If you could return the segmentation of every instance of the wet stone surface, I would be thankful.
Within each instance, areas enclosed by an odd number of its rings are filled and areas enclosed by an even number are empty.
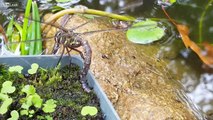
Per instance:
[[[91,70],[97,80],[100,84],[115,107],[120,116],[122,120],[149,120],[147,119],[158,120],[174,119],[183,120],[192,120],[196,119],[196,115],[194,115],[192,109],[189,109],[187,106],[179,96],[180,86],[179,88],[178,82],[173,79],[174,77],[167,71],[166,66],[166,62],[157,58],[156,55],[159,49],[159,45],[138,45],[131,43],[127,40],[125,36],[125,32],[119,31],[110,31],[108,32],[102,32],[94,33],[87,35],[82,35],[83,39],[87,40],[91,46],[92,50],[92,57]],[[111,28],[109,27],[113,27],[106,18],[98,18],[79,28],[75,32],[83,33],[84,32]],[[72,28],[81,24],[88,20],[84,17],[74,16],[69,22],[66,26],[66,28]],[[46,44],[50,52],[53,45],[53,41]],[[53,29],[53,33],[51,32],[47,33],[50,35],[55,32]]]

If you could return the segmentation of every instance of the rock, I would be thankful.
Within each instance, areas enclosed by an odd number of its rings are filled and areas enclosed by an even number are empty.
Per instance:
[[[83,39],[88,41],[91,46],[92,50],[92,58],[91,69],[90,69],[100,84],[115,107],[120,116],[122,120],[194,120],[200,114],[195,114],[196,111],[192,110],[184,101],[186,100],[180,98],[180,94],[181,89],[179,83],[175,81],[173,76],[169,73],[166,67],[167,63],[162,60],[157,58],[157,54],[160,47],[159,45],[140,45],[134,44],[130,42],[126,39],[125,31],[116,31],[98,32],[90,34],[82,35]],[[113,27],[107,18],[98,18],[90,21],[90,22],[74,31],[74,32],[81,33],[98,30],[103,30],[108,29]],[[85,17],[74,15],[69,21],[65,27],[69,29],[74,28],[89,20]],[[48,47],[48,51],[51,51],[53,44],[53,42],[46,46]],[[51,32],[47,34],[52,34]]]

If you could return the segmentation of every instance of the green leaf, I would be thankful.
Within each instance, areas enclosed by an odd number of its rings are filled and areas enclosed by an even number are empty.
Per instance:
[[[11,104],[13,100],[10,98],[8,98],[4,101],[3,102],[0,108],[0,114],[2,114],[2,115],[6,113],[8,110],[8,108]]]
[[[56,102],[58,102],[52,99],[50,99],[46,101],[43,108],[41,109],[46,113],[50,113],[54,112],[56,107]]]
[[[41,98],[38,94],[34,94],[32,97],[32,102],[36,108],[41,108],[43,100]]]
[[[6,34],[9,41],[11,42],[11,41],[13,30],[14,17],[13,16],[9,23],[7,27],[7,29]]]
[[[19,114],[16,110],[12,110],[14,111],[11,111],[10,116],[11,114],[11,118],[7,119],[8,120],[18,120],[19,116]]]
[[[29,115],[28,110],[21,110],[20,113],[21,116],[26,115],[28,115],[28,113]]]
[[[36,112],[34,110],[30,110],[29,112],[30,114],[34,114]]]
[[[48,115],[44,117],[48,120],[52,120],[54,119],[50,116]]]
[[[18,65],[16,66],[9,67],[8,71],[9,69],[9,72],[16,72],[21,73],[23,69],[23,67]]]
[[[32,104],[31,102],[31,105],[29,101],[28,103],[22,103],[21,109],[22,108],[28,110],[29,108]]]
[[[25,85],[22,89],[21,91],[27,94],[27,96],[35,94],[36,91],[34,86],[30,85]]]
[[[13,93],[16,89],[13,85],[12,87],[12,82],[10,81],[5,81],[2,85],[1,93],[5,93],[5,94],[9,93]]]
[[[26,48],[24,41],[26,41],[27,35],[28,24],[29,20],[28,20],[30,17],[30,13],[32,2],[32,0],[27,0],[27,5],[25,11],[24,17],[23,28],[22,33],[22,37],[21,37],[23,42],[21,44],[21,53],[22,55],[26,55],[28,52],[28,48]]]
[[[16,43],[20,42],[20,36],[19,32],[15,31],[14,31],[12,35],[11,42],[12,43]],[[19,54],[20,51],[17,52],[19,53],[15,53],[17,49],[20,49],[20,45],[18,44],[11,44],[10,47],[10,51],[12,51],[14,53],[19,55],[20,53]]]
[[[6,94],[0,93],[0,100],[4,101],[8,99],[10,97]]]
[[[161,2],[168,3],[172,4],[176,2],[176,0],[168,0],[170,1],[166,0],[164,0]]]
[[[36,2],[34,0],[34,6],[35,8],[33,12],[35,12],[35,18],[32,19],[36,20],[36,24],[35,28],[36,32],[36,39],[37,41],[35,43],[35,47],[34,54],[37,55],[41,54],[42,52],[42,46],[41,31],[41,26],[39,20],[40,22],[40,19],[39,10]]]
[[[93,116],[97,114],[98,112],[97,108],[92,106],[84,106],[81,111],[81,115],[85,116],[88,115]]]
[[[36,63],[34,63],[31,65],[31,69],[28,70],[28,73],[31,74],[35,74],[37,71],[39,67],[40,66]]]
[[[145,20],[147,21],[142,21],[135,24],[134,24],[132,28],[128,29],[127,34],[126,33],[128,40],[130,40],[132,42],[140,44],[145,44],[152,43],[152,42],[160,40],[160,38],[162,38],[163,37],[165,33],[164,34],[164,29],[157,26],[157,22],[149,20]]]

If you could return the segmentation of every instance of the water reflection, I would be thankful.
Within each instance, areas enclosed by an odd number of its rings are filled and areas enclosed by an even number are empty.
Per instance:
[[[198,105],[199,105],[204,112],[210,115],[211,114],[213,114],[213,74],[206,73],[202,73],[204,74],[201,74],[200,79],[197,81],[200,82],[196,85],[191,84],[196,81],[195,80],[195,79],[186,76],[188,80],[184,80],[188,82],[189,83],[184,83],[186,89],[189,89],[186,91],[190,91],[186,94]],[[186,79],[186,78],[182,78],[185,79]],[[190,81],[192,82],[189,82]]]

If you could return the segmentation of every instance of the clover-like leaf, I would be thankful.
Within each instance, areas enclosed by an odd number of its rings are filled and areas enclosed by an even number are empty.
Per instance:
[[[13,100],[12,99],[8,97],[8,98],[4,100],[0,108],[0,114],[2,114],[2,115],[6,113],[8,110],[8,108],[11,104]]]
[[[93,116],[97,114],[98,112],[97,108],[92,106],[84,106],[81,111],[81,115],[85,116],[88,115]]]
[[[27,96],[35,94],[36,90],[34,86],[30,85],[25,85],[22,89],[21,91],[27,94]]]
[[[12,82],[10,81],[5,81],[2,85],[1,93],[5,93],[5,94],[9,93],[13,93],[16,89],[13,85],[12,87]]]
[[[34,114],[36,112],[34,110],[30,110],[29,112],[30,114]]]
[[[22,115],[28,115],[28,113],[29,115],[28,110],[21,110],[20,113],[20,115],[24,116]]]
[[[53,117],[52,117],[48,115],[44,117],[47,119],[45,120],[53,120]]]
[[[16,110],[12,110],[14,111],[11,111],[10,115],[12,116],[8,119],[6,120],[18,120],[19,116],[19,114]]]
[[[23,69],[23,67],[18,65],[16,66],[9,67],[8,71],[9,69],[9,72],[16,72],[21,73]]]
[[[41,98],[38,94],[34,94],[32,97],[32,103],[33,103],[35,107],[40,108],[41,108],[43,100]]]
[[[46,101],[43,108],[41,109],[46,113],[50,113],[54,112],[56,107],[56,102],[58,102],[52,99],[50,99]]]
[[[128,29],[127,33],[126,33],[128,40],[129,40],[134,43],[142,44],[146,44],[151,43],[158,40],[164,36],[164,29],[159,27],[158,28],[157,22],[150,20],[145,20],[147,21],[142,21],[135,24],[134,24],[132,28]]]
[[[37,71],[39,67],[40,66],[36,63],[34,63],[31,65],[31,69],[28,70],[28,73],[31,74],[35,74]]]

